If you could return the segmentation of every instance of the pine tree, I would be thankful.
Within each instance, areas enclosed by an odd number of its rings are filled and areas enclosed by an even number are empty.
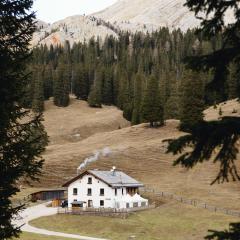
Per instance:
[[[102,96],[102,101],[105,105],[109,105],[113,104],[114,99],[113,92],[114,87],[113,86],[113,73],[111,68],[109,67],[107,68],[106,68],[103,75],[104,75],[103,79],[104,79],[103,83]]]
[[[99,86],[98,85],[94,86],[94,84],[91,88],[91,89],[88,99],[88,103],[90,107],[101,108],[102,106],[101,91]]]
[[[44,97],[43,80],[43,72],[41,68],[39,68],[38,71],[37,78],[35,80],[34,88],[34,92],[32,106],[33,111],[37,113],[40,113],[44,111]]]
[[[58,67],[55,74],[54,88],[53,93],[54,91],[54,104],[59,107],[66,107],[69,105],[70,97],[69,99],[70,87],[70,75],[69,70],[67,66],[61,63]]]
[[[180,98],[177,85],[176,82],[172,87],[172,89],[169,97],[166,102],[164,110],[165,115],[165,119],[179,119],[180,117]]]
[[[147,122],[150,122],[150,127],[152,127],[160,125],[160,126],[164,124],[164,114],[163,107],[161,103],[160,95],[159,90],[159,85],[157,80],[155,77],[151,76],[148,81],[148,85],[145,94],[142,105],[141,113],[142,113],[143,120]]]
[[[191,127],[200,122],[203,121],[204,100],[203,102],[204,95],[203,90],[204,88],[200,74],[192,71],[190,70],[186,70],[183,77],[183,93],[181,101],[181,107],[180,120],[181,122],[180,129],[184,131],[188,131],[192,128]]]
[[[142,97],[142,90],[144,81],[144,77],[143,74],[139,73],[135,76],[134,77],[134,92],[133,109],[132,118],[131,122],[133,125],[140,124],[142,121],[141,111]]]
[[[239,61],[240,54],[239,43],[239,25],[240,21],[239,8],[239,1],[235,0],[231,1],[217,1],[207,0],[203,1],[187,0],[185,5],[198,16],[201,14],[201,26],[199,30],[205,39],[209,39],[221,33],[223,41],[219,49],[214,49],[210,53],[199,56],[195,56],[188,58],[187,63],[190,68],[196,70],[202,70],[211,69],[214,71],[214,75],[207,87],[212,90],[218,91],[224,97],[225,90],[225,86],[228,74],[228,65],[235,60]],[[224,117],[219,121],[201,122],[191,129],[190,134],[181,137],[175,140],[171,141],[168,151],[177,154],[181,154],[175,162],[175,166],[179,164],[187,168],[191,168],[200,163],[211,160],[214,155],[213,162],[220,167],[219,171],[213,183],[229,181],[231,177],[234,181],[240,180],[236,161],[238,156],[239,151],[237,145],[239,141],[239,133],[240,119],[237,117]],[[207,236],[206,239],[227,240],[235,240],[239,238],[240,234],[239,223],[230,224],[230,229],[223,232],[211,231],[211,235]],[[234,15],[234,19],[229,25],[225,20],[226,13],[230,10]]]
[[[231,99],[237,98],[239,96],[238,92],[239,84],[239,80],[238,71],[236,63],[231,63],[229,67],[229,74],[227,82],[228,84],[228,98]]]
[[[1,24],[0,31],[0,94],[1,98],[0,105],[0,165],[0,239],[11,239],[19,236],[20,231],[19,227],[13,225],[12,221],[16,216],[25,206],[21,205],[15,207],[12,201],[13,196],[20,191],[18,181],[23,178],[31,180],[35,180],[40,172],[43,164],[43,160],[40,155],[45,149],[46,143],[42,141],[46,136],[42,123],[41,115],[31,115],[29,111],[25,110],[21,102],[25,87],[29,84],[29,79],[25,68],[26,62],[29,58],[29,48],[32,35],[35,30],[34,23],[35,15],[31,12],[33,1],[28,0],[15,1],[11,0],[0,1],[0,20]],[[37,130],[38,135],[34,134]],[[22,119],[25,119],[23,123]]]
[[[37,73],[36,69],[29,65],[25,71],[27,75],[27,73],[31,73],[29,77],[29,81],[27,82],[25,87],[23,91],[22,97],[20,101],[20,103],[23,107],[27,109],[31,109],[32,108],[32,104],[34,91],[35,80],[37,77]]]
[[[74,91],[75,96],[76,94],[77,99],[86,100],[88,99],[89,91],[89,82],[88,75],[86,71],[85,66],[82,64],[78,64],[80,65],[76,65],[74,69],[74,74],[73,79],[74,77],[73,83],[74,81],[74,88],[73,86]]]
[[[53,70],[51,65],[47,65],[43,73],[43,79],[44,95],[44,99],[47,100],[51,97],[53,96]]]
[[[102,73],[102,69],[100,68],[99,67],[95,74],[95,80],[93,85],[92,85],[90,93],[88,99],[88,103],[90,107],[102,108],[102,82],[103,78]]]

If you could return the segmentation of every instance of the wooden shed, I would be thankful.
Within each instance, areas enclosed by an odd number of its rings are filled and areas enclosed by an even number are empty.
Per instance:
[[[64,199],[64,195],[65,189],[52,189],[50,190],[43,190],[30,194],[31,201],[36,202],[34,201],[42,200],[40,201],[55,200],[62,200]]]

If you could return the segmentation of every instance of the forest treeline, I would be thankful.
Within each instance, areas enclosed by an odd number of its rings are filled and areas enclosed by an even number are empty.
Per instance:
[[[90,42],[76,43],[71,47],[68,41],[62,46],[53,47],[41,46],[34,48],[31,61],[28,65],[28,71],[32,73],[32,78],[26,90],[23,100],[25,106],[37,112],[44,112],[44,101],[53,96],[55,106],[66,107],[69,103],[69,94],[74,94],[77,99],[86,100],[91,107],[99,107],[103,105],[114,105],[123,110],[125,118],[135,124],[146,122],[150,122],[152,126],[156,124],[162,124],[165,119],[181,119],[187,122],[202,120],[202,111],[206,106],[229,99],[239,97],[240,80],[237,73],[237,66],[233,62],[229,67],[229,75],[227,83],[221,91],[213,90],[208,86],[214,73],[209,71],[194,72],[185,68],[184,59],[188,56],[194,56],[203,55],[221,48],[222,40],[220,34],[207,42],[199,35],[190,30],[184,33],[179,30],[170,32],[167,28],[163,28],[151,34],[120,32],[118,40],[109,35],[105,40],[91,38]]]

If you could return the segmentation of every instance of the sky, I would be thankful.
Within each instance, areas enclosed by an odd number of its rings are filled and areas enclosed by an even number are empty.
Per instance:
[[[59,20],[63,19],[69,16],[76,15],[89,14],[102,10],[116,2],[118,1],[116,0],[35,0],[34,3],[33,10],[36,11],[37,17],[39,19],[44,21],[48,23],[52,23]]]

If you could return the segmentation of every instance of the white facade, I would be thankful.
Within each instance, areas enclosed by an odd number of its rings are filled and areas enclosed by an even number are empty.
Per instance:
[[[108,172],[103,172],[112,179],[119,178],[122,180],[122,176],[126,178],[127,177],[134,181],[132,185],[128,183],[125,184],[117,182],[117,186],[113,186],[113,184],[107,182],[101,179],[89,171],[79,176],[67,183],[68,191],[68,207],[80,207],[87,208],[85,207],[102,208],[115,208],[120,209],[137,207],[148,206],[148,200],[143,198],[137,194],[138,190],[138,187],[136,187],[136,183],[140,185],[138,186],[143,185],[137,182],[125,174],[120,172],[117,173],[117,176],[112,175]],[[131,192],[133,188],[135,192]]]
[[[72,207],[72,204],[74,201],[85,202],[83,205],[85,207],[90,207],[89,201],[92,201],[92,205],[94,208],[98,208],[102,207],[107,208],[118,208],[117,204],[126,193],[126,187],[118,188],[116,190],[102,181],[89,174],[85,175],[81,178],[70,184],[68,188],[68,207]],[[87,183],[90,177],[92,180],[92,184]],[[101,194],[99,190],[104,189],[104,195]],[[91,195],[88,194],[88,189],[91,189]],[[102,206],[100,205],[100,201],[104,201]],[[74,189],[77,189],[77,195],[76,192],[74,194]]]

